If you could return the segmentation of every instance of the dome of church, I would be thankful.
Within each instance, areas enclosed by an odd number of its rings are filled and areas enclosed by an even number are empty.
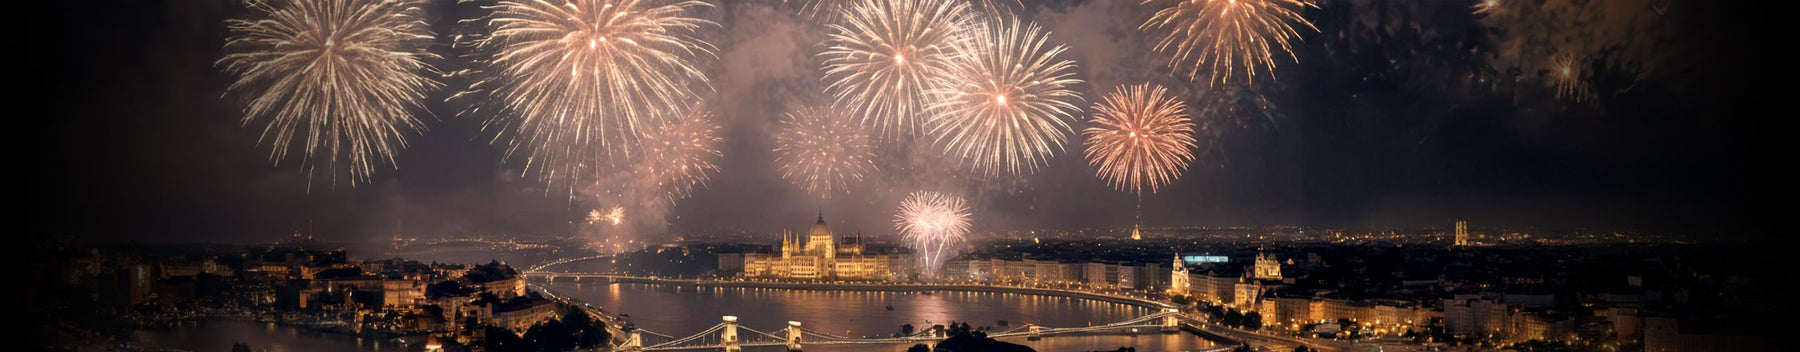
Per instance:
[[[809,235],[814,236],[831,236],[832,233],[828,226],[821,215],[818,220],[813,226],[809,232]]]

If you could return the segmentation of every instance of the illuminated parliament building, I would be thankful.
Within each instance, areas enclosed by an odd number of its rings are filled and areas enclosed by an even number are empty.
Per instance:
[[[743,276],[750,277],[802,279],[893,280],[897,257],[890,255],[865,255],[862,243],[839,246],[831,230],[821,216],[806,235],[784,233],[779,253],[747,253],[744,258]]]

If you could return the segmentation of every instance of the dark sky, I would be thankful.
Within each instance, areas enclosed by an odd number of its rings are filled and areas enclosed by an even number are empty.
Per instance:
[[[1274,81],[1253,90],[1267,98],[1268,109],[1248,109],[1212,119],[1200,157],[1175,184],[1142,199],[1144,221],[1148,226],[1289,224],[1338,227],[1441,226],[1458,217],[1483,225],[1649,229],[1721,228],[1755,230],[1774,223],[1767,203],[1777,199],[1780,159],[1766,121],[1787,115],[1765,111],[1773,92],[1748,89],[1771,54],[1746,36],[1754,20],[1727,20],[1723,9],[1693,8],[1682,20],[1702,30],[1685,35],[1708,54],[1691,56],[1693,69],[1662,81],[1597,80],[1601,89],[1631,87],[1623,93],[1602,95],[1590,104],[1567,104],[1548,97],[1536,86],[1473,84],[1456,78],[1482,68],[1483,32],[1462,1],[1389,2],[1334,1],[1306,14],[1321,29],[1296,47],[1299,64],[1283,63]],[[395,168],[379,170],[367,185],[310,181],[292,159],[272,164],[255,128],[241,126],[238,101],[223,94],[229,78],[213,66],[225,39],[224,19],[248,14],[236,1],[159,1],[55,2],[34,27],[54,32],[27,40],[36,65],[20,68],[30,108],[14,113],[23,147],[26,192],[35,222],[50,232],[105,240],[262,242],[300,229],[343,240],[385,237],[403,224],[409,234],[569,233],[588,207],[517,174],[517,164],[503,160],[476,119],[455,116],[458,107],[441,102],[456,84],[432,98],[429,131],[411,137]],[[775,174],[768,132],[785,106],[818,89],[812,62],[823,29],[794,18],[792,10],[760,2],[729,2],[708,15],[722,26],[704,33],[718,46],[718,58],[707,63],[727,145],[718,175],[667,213],[672,232],[801,229],[821,207],[840,230],[891,233],[891,213],[910,186],[888,181],[905,175],[877,175],[852,194],[821,203]],[[961,185],[974,204],[977,230],[1130,226],[1135,197],[1102,185],[1072,143],[1043,169],[1014,186]],[[1155,39],[1135,30],[1150,12],[1131,1],[1030,3],[1027,13],[1070,47],[1089,104],[1112,86],[1144,80],[1174,86],[1159,54],[1142,50]],[[442,35],[458,12],[453,5],[438,5],[433,12]],[[1367,29],[1370,17],[1393,26],[1431,29],[1424,33]]]

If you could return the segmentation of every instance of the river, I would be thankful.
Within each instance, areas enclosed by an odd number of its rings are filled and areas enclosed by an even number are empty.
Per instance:
[[[619,283],[583,283],[563,281],[546,284],[551,290],[601,306],[614,313],[628,315],[639,328],[680,337],[701,331],[719,323],[723,315],[737,315],[742,326],[771,333],[782,328],[791,320],[800,322],[808,329],[843,336],[892,335],[905,323],[921,328],[951,321],[967,321],[977,327],[987,326],[997,330],[1006,330],[1026,322],[1053,327],[1078,327],[1111,323],[1155,313],[1152,309],[1124,304],[1073,298],[1020,294],[977,292],[938,292],[932,293],[799,290],[786,289]],[[1162,334],[1152,329],[1134,333],[1050,336],[1033,342],[1022,337],[1003,341],[1026,345],[1043,352],[1076,352],[1134,347],[1141,351],[1183,351],[1213,347],[1214,343],[1189,333]],[[807,351],[903,351],[911,345],[822,345],[805,347]],[[778,351],[772,348],[752,351]],[[1001,319],[1009,324],[1000,327]]]
[[[129,340],[140,345],[200,352],[229,351],[234,343],[246,343],[256,351],[288,352],[341,351],[424,351],[423,338],[386,340],[361,338],[347,335],[316,332],[264,322],[216,320],[191,323],[178,326],[153,328],[134,331],[129,336]]]

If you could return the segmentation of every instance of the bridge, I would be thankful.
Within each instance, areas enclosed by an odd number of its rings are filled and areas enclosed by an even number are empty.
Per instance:
[[[552,272],[543,271],[549,267],[574,262],[609,257],[611,255],[597,255],[593,256],[567,258],[559,259],[538,264],[528,268],[524,272],[530,275],[552,275],[556,273]]]
[[[1327,351],[1341,351],[1344,347],[1327,341],[1311,340],[1246,331],[1217,325],[1179,312],[1167,303],[1138,297],[1119,296],[1087,291],[1034,287],[925,283],[875,284],[790,283],[666,278],[607,273],[542,271],[549,266],[599,257],[601,256],[561,260],[536,266],[524,272],[525,276],[554,281],[558,279],[602,279],[612,281],[660,284],[739,286],[806,289],[813,288],[841,289],[902,290],[999,290],[1016,293],[1066,295],[1130,304],[1162,310],[1158,313],[1110,324],[1080,327],[1050,327],[1028,324],[1008,330],[988,333],[989,338],[1024,337],[1035,338],[1053,335],[1129,331],[1152,328],[1165,332],[1187,329],[1210,339],[1228,341],[1225,345],[1234,346],[1242,342],[1254,342],[1260,345],[1290,346],[1303,345]],[[602,309],[571,298],[556,298],[588,310],[590,314],[607,322],[615,340],[613,346],[616,351],[736,350],[743,347],[782,346],[797,348],[802,345],[934,343],[946,337],[929,330],[911,336],[897,337],[845,337],[806,329],[798,322],[791,322],[788,327],[766,331],[740,326],[732,316],[711,328],[683,337],[639,329],[619,329],[618,318]],[[556,297],[546,289],[533,285],[548,296]],[[1219,352],[1233,347],[1221,347]]]
[[[641,329],[628,330],[624,339],[612,349],[619,351],[664,351],[709,350],[739,351],[745,347],[785,347],[790,351],[801,351],[804,345],[885,344],[923,343],[932,344],[947,337],[941,329],[930,329],[908,336],[884,337],[850,337],[834,335],[805,328],[801,322],[789,321],[786,327],[766,331],[739,325],[737,316],[723,316],[721,322],[707,329],[682,337]],[[1028,323],[1009,330],[987,333],[990,338],[1000,338],[1024,336],[1033,339],[1050,335],[1132,331],[1154,329],[1167,333],[1179,332],[1184,319],[1176,309],[1169,308],[1156,313],[1110,324],[1080,327],[1048,327]]]

